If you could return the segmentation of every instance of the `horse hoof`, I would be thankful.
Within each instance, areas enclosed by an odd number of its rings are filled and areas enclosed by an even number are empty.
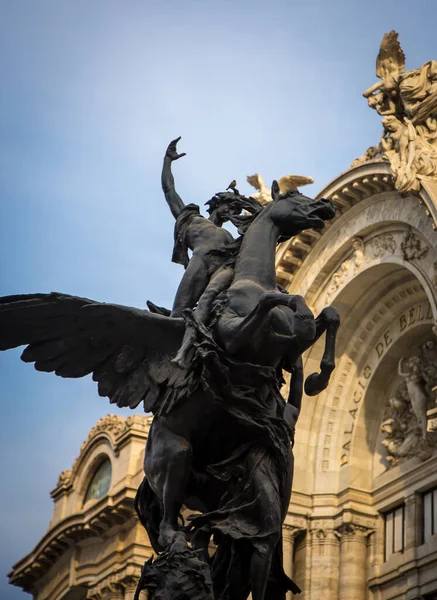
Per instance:
[[[327,387],[329,380],[324,379],[321,374],[317,373],[313,373],[306,378],[304,386],[305,393],[309,396],[313,396],[317,395],[323,391]]]

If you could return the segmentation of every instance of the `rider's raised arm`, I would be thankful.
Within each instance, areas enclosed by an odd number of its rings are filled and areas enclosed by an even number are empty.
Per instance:
[[[173,161],[185,156],[185,153],[178,154],[176,147],[178,142],[181,138],[179,137],[171,142],[168,147],[164,158],[161,182],[162,180],[162,187],[166,200],[175,219],[177,218],[182,210],[185,206],[184,203],[176,191],[173,174],[172,175],[171,165]]]

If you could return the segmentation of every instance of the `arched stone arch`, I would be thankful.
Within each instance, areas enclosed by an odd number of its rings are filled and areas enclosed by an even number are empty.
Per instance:
[[[336,412],[340,397],[346,393],[346,384],[350,377],[345,371],[348,367],[347,355],[341,345],[342,336],[356,328],[356,323],[361,323],[361,336],[369,336],[367,328],[375,326],[367,322],[369,312],[386,288],[402,287],[404,281],[407,295],[409,287],[429,302],[432,318],[437,321],[437,235],[435,229],[434,213],[429,210],[430,195],[425,189],[426,201],[418,194],[401,195],[395,190],[386,165],[376,163],[362,165],[343,174],[323,190],[318,197],[332,197],[341,213],[319,239],[306,246],[307,256],[293,273],[288,285],[288,292],[303,294],[316,314],[327,304],[332,304],[340,310],[343,321],[339,334],[338,366],[328,391],[316,398],[305,400],[298,428],[296,450],[296,483],[299,479],[304,490],[308,491],[313,488],[307,473],[329,472],[338,435],[329,416]],[[322,354],[323,342],[319,342],[305,356],[305,370],[307,374],[316,370]],[[282,272],[288,271],[287,253],[298,251],[299,243],[292,247],[293,240],[278,251],[278,265]],[[305,437],[305,443],[299,444],[299,428]],[[383,323],[382,315],[378,313],[373,318]],[[331,439],[331,448],[324,442]],[[303,470],[299,478],[300,464]]]
[[[338,340],[338,353],[337,366],[328,389],[316,398],[305,398],[297,432],[296,485],[307,493],[318,492],[326,487],[324,474],[328,474],[331,489],[336,492],[351,483],[341,482],[340,467],[349,464],[354,422],[363,400],[368,381],[375,369],[375,359],[382,359],[387,351],[405,330],[409,331],[414,324],[426,325],[430,332],[434,320],[425,291],[412,273],[396,263],[381,263],[364,270],[345,287],[338,296],[339,305],[342,309],[344,321]],[[323,339],[312,348],[305,358],[305,370],[307,374],[317,369],[323,350]],[[370,294],[364,296],[361,292],[362,288],[371,290]],[[334,486],[333,473],[337,473],[337,482]]]

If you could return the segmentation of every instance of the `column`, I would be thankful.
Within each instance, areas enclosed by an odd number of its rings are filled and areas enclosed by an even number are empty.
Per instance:
[[[294,527],[284,523],[283,528],[283,566],[285,572],[288,577],[293,578],[293,565],[294,545],[294,541],[296,536],[300,529]],[[287,592],[286,599],[288,600],[292,600],[293,596],[291,592]]]
[[[124,583],[124,600],[134,600],[135,591],[136,591],[137,582],[133,580],[126,583]]]
[[[128,578],[123,581],[124,593],[123,600],[134,600],[134,597],[138,582],[139,576],[136,578]],[[140,592],[140,600],[147,600],[148,596],[148,591],[144,590]]]
[[[366,600],[367,594],[367,537],[371,530],[361,526],[350,523],[345,523],[337,529],[340,539],[340,566],[339,589],[339,600]]]
[[[105,593],[105,599],[110,600],[122,600],[124,599],[123,588],[119,583],[110,583],[106,586]]]
[[[405,499],[405,550],[415,547],[420,544],[421,531],[420,530],[421,521],[419,512],[421,507],[416,494],[412,494]]]
[[[124,600],[124,586],[117,582],[104,582],[97,586],[88,590],[87,595],[87,600]]]
[[[305,594],[305,600],[338,600],[339,554],[339,541],[335,531],[332,527],[333,523],[329,521],[326,528],[321,528],[315,522],[310,532],[311,537],[310,564],[310,571],[309,592]]]

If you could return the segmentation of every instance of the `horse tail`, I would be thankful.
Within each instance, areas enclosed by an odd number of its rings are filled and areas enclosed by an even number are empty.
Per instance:
[[[145,476],[137,491],[134,502],[134,506],[141,523],[146,530],[150,540],[152,547],[155,552],[161,552],[164,550],[158,542],[159,534],[159,526],[163,517],[163,513],[160,501],[152,490],[146,477]]]

